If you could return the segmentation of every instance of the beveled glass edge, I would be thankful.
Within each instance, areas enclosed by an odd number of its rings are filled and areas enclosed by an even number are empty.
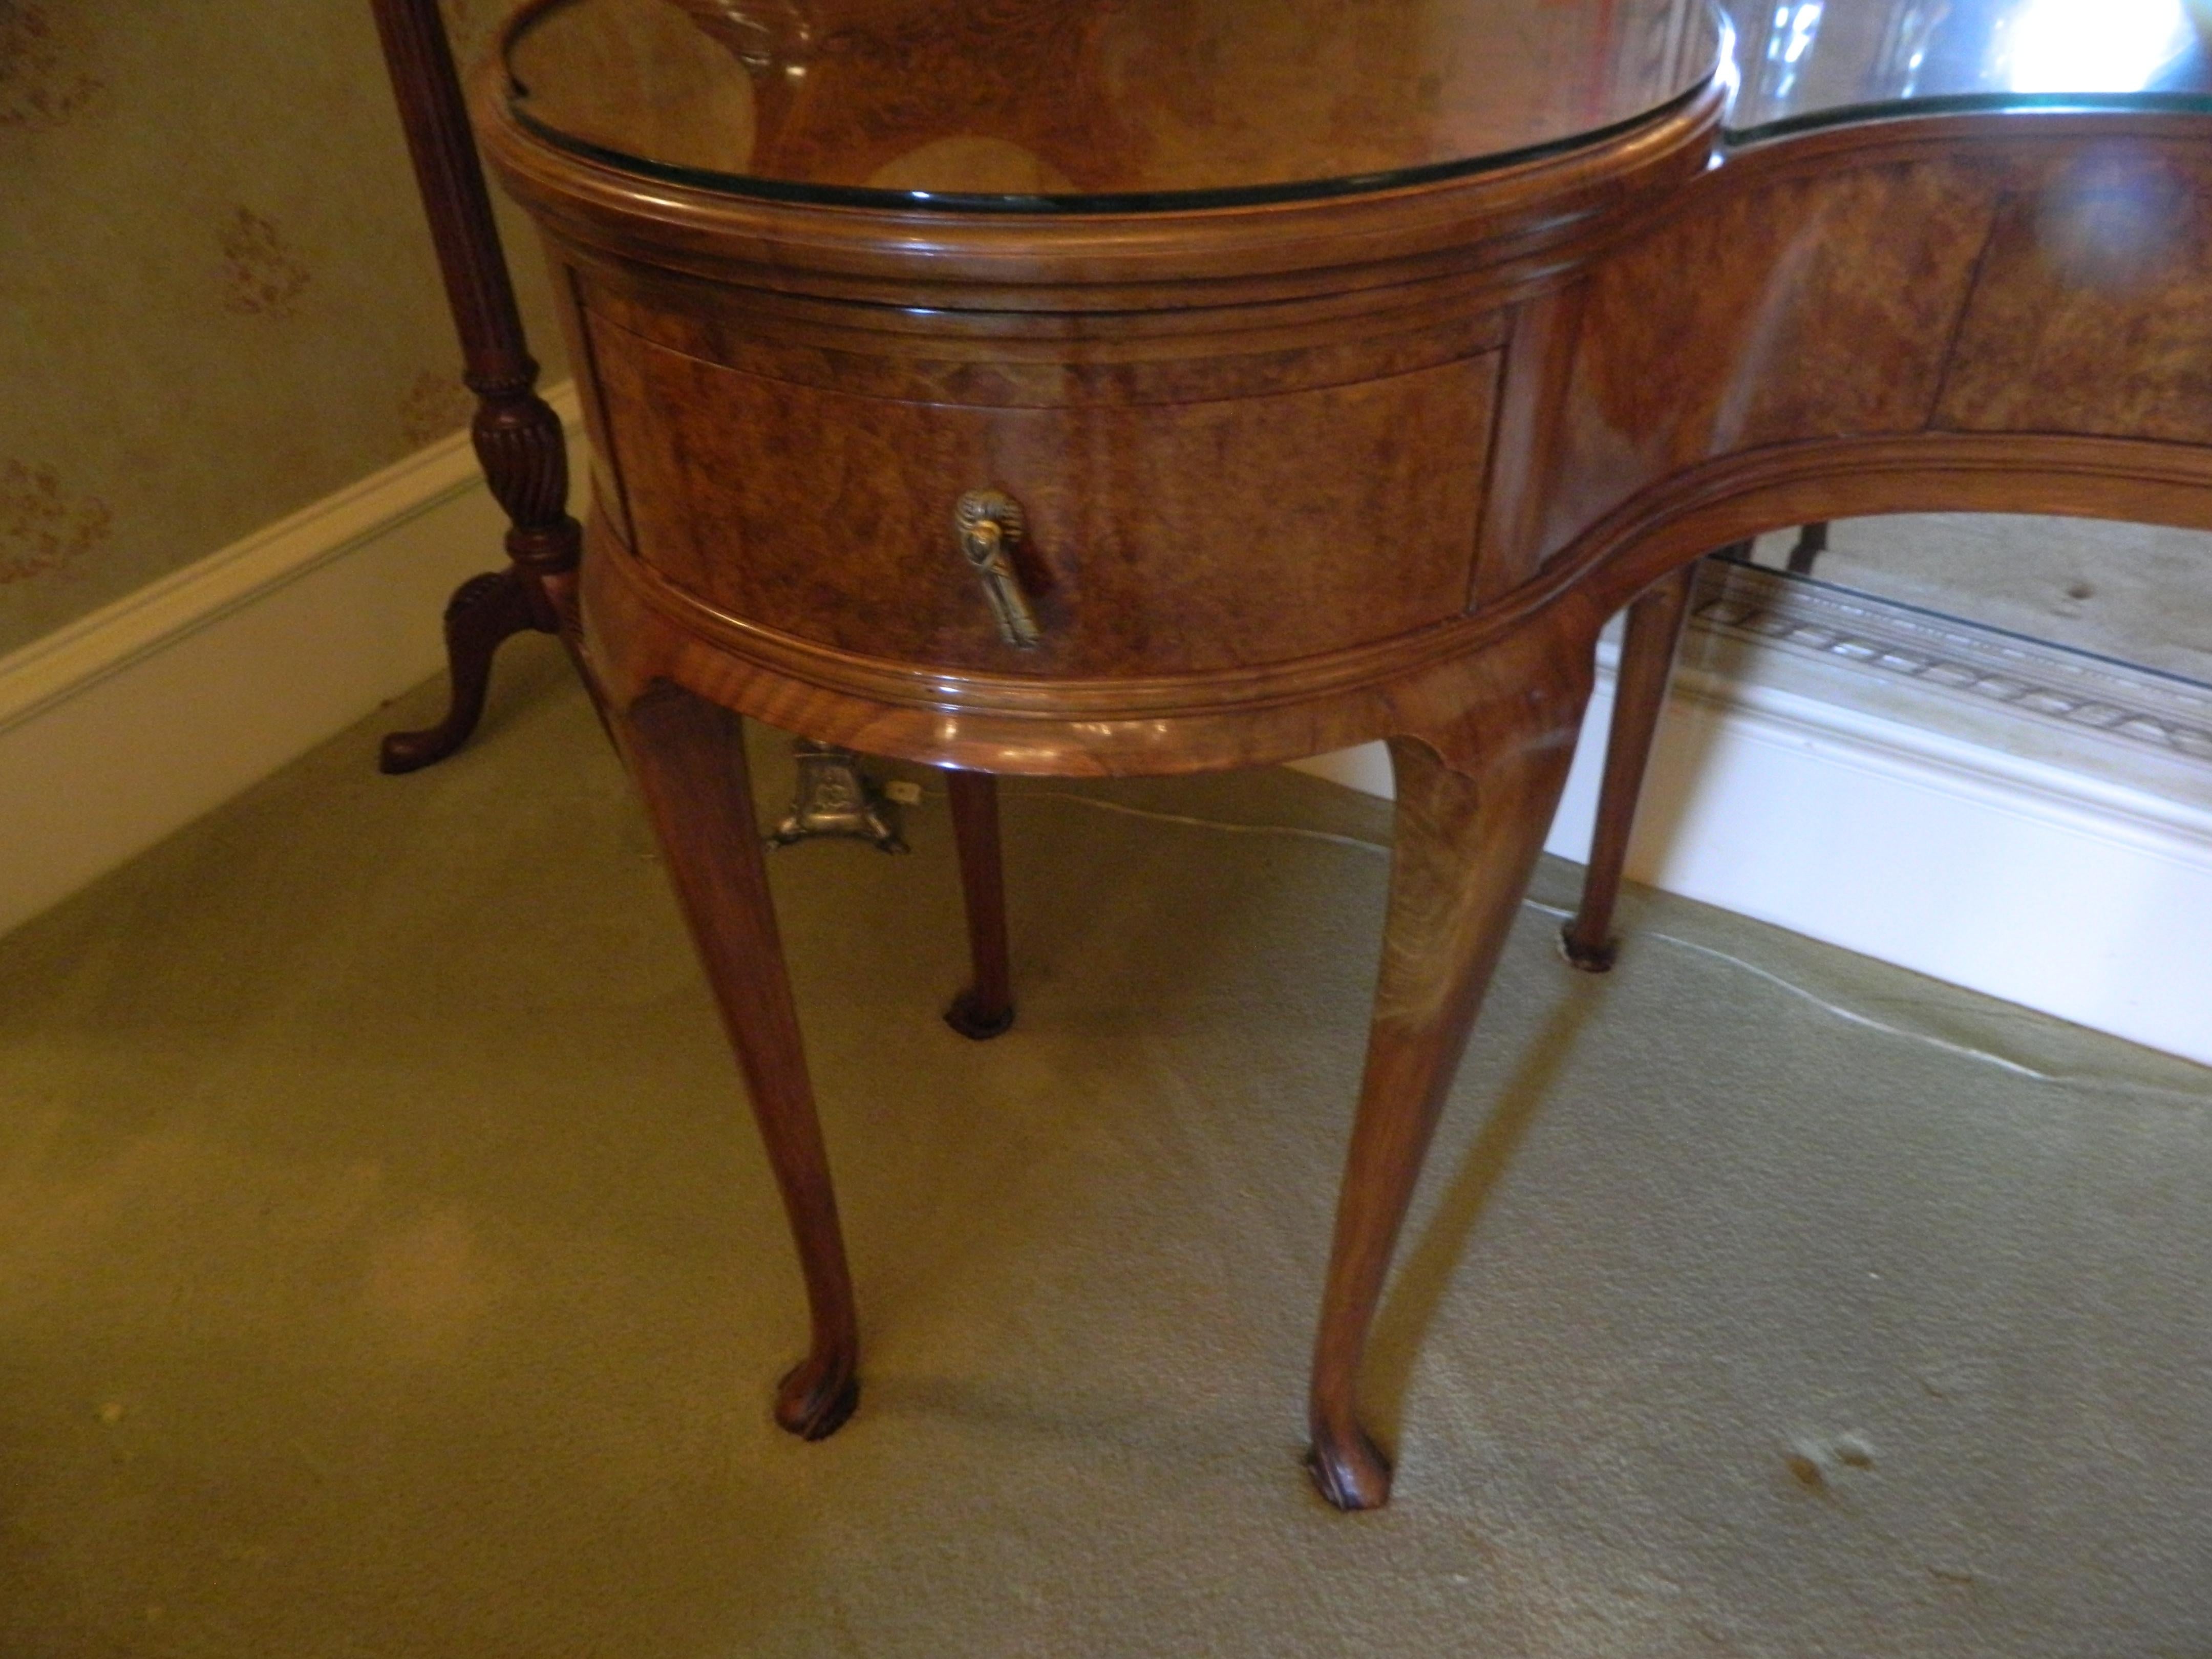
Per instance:
[[[1608,142],[1680,112],[1720,80],[1733,88],[1736,76],[1735,24],[1719,0],[1705,0],[1717,34],[1714,68],[1675,96],[1617,122],[1518,149],[1417,167],[1329,179],[1192,191],[1036,194],[939,192],[800,183],[658,162],[566,133],[533,118],[521,105],[529,89],[512,69],[512,50],[530,27],[569,6],[574,0],[541,0],[514,11],[493,42],[490,65],[500,77],[503,106],[519,125],[553,146],[621,172],[736,199],[890,211],[1036,217],[1156,214],[1318,201],[1475,177]]]
[[[1984,112],[2180,113],[2212,114],[2212,93],[2138,91],[2120,93],[1960,93],[1839,105],[1742,127],[1723,124],[1723,139],[1732,149],[1830,128],[1913,118],[1919,116]]]
[[[1709,76],[1677,96],[1633,118],[1556,140],[1460,161],[1340,178],[1190,191],[1024,195],[892,191],[860,186],[807,184],[719,173],[653,161],[553,130],[510,102],[507,109],[519,124],[550,143],[621,171],[722,196],[803,204],[913,212],[991,213],[1016,216],[1089,216],[1190,211],[1328,199],[1436,183],[1508,168],[1608,142],[1676,112],[1705,90],[1713,77]]]
[[[574,0],[542,0],[513,14],[492,46],[507,112],[520,125],[551,145],[621,172],[734,198],[886,211],[1038,217],[1152,214],[1318,201],[1474,177],[1603,143],[1676,113],[1718,80],[1735,81],[1737,30],[1717,0],[1708,0],[1717,34],[1715,70],[1670,100],[1613,124],[1517,149],[1416,167],[1333,178],[1188,191],[1027,194],[903,191],[769,179],[657,161],[562,131],[535,118],[521,105],[529,90],[511,67],[511,49],[530,27],[567,8]],[[1959,93],[1838,105],[1739,127],[1723,118],[1719,136],[1724,148],[1737,149],[1827,129],[1945,114],[2033,112],[2212,114],[2212,93],[2136,91],[2105,93]]]

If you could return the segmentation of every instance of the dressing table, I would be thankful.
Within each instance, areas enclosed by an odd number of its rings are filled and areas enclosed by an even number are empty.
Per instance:
[[[1360,1358],[1424,1152],[1565,781],[1605,620],[1632,604],[1607,814],[1623,834],[1695,557],[1764,529],[1853,514],[1950,509],[2091,514],[2212,528],[2212,108],[2197,37],[2179,10],[2037,0],[1828,0],[1753,12],[1741,34],[1700,0],[538,0],[519,11],[472,86],[484,153],[544,233],[591,432],[594,477],[580,554],[559,526],[557,442],[494,435],[488,449],[550,530],[525,545],[527,592],[570,641],[648,810],[732,1042],[791,1220],[812,1312],[810,1351],[777,1391],[778,1421],[808,1438],[834,1432],[858,1401],[858,1322],[739,743],[739,717],[948,771],[977,973],[951,1018],[979,1038],[1012,1020],[992,775],[1164,774],[1275,763],[1378,738],[1390,744],[1397,823],[1374,1018],[1322,1298],[1309,1399],[1315,1484],[1341,1509],[1384,1503],[1391,1469],[1359,1422]],[[456,143],[419,0],[377,0],[388,42],[417,43],[416,158]],[[1601,850],[1579,942],[1601,947],[1619,854]]]

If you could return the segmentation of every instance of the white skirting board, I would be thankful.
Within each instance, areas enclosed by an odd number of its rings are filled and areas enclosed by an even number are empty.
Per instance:
[[[483,483],[465,434],[456,434],[0,660],[0,818],[6,850],[0,860],[0,933],[29,919],[435,672],[443,665],[441,611],[453,588],[471,574],[501,566],[505,520]],[[574,441],[581,416],[571,386],[548,393]]]
[[[1829,701],[1684,672],[1663,714],[1627,868],[1632,878],[2161,1050],[2212,1064],[2212,957],[2198,946],[2212,935],[2212,811]],[[1576,861],[1586,860],[1612,702],[1611,664],[1605,662],[1547,851]],[[1378,744],[1300,763],[1303,769],[1376,794],[1390,793],[1389,760]]]

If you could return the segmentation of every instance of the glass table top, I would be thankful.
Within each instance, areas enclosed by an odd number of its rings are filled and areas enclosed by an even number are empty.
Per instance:
[[[624,169],[736,194],[848,204],[1036,212],[1189,208],[1334,195],[1470,173],[1591,141],[1685,100],[1735,60],[1741,82],[1729,125],[1739,139],[1915,108],[2172,102],[2212,111],[2199,0],[1733,0],[1732,16],[1705,0],[536,0],[507,36],[509,107],[521,124],[553,143]]]
[[[1732,0],[1741,84],[1729,118],[1730,135],[1740,142],[1774,133],[1918,109],[2075,107],[2130,104],[2212,109],[2212,81],[2202,31],[2212,19],[2212,0],[2198,6],[2189,0]]]
[[[1644,118],[1705,84],[1719,62],[1725,25],[1706,0],[550,0],[516,25],[507,52],[514,113],[541,136],[629,166],[745,193],[834,201],[919,196],[950,205],[1042,209],[1189,206],[1336,193],[1466,172],[1577,142]]]

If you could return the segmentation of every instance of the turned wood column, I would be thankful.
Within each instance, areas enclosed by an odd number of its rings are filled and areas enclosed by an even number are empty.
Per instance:
[[[524,629],[563,632],[568,575],[580,561],[581,529],[568,512],[566,440],[559,418],[535,390],[539,367],[530,355],[448,40],[434,0],[370,0],[465,362],[464,380],[479,399],[471,433],[488,485],[511,522],[505,543],[510,566],[465,582],[450,602],[444,619],[453,691],[447,715],[436,727],[386,737],[380,762],[386,772],[406,772],[441,759],[465,741],[481,713],[493,653],[502,639]]]

